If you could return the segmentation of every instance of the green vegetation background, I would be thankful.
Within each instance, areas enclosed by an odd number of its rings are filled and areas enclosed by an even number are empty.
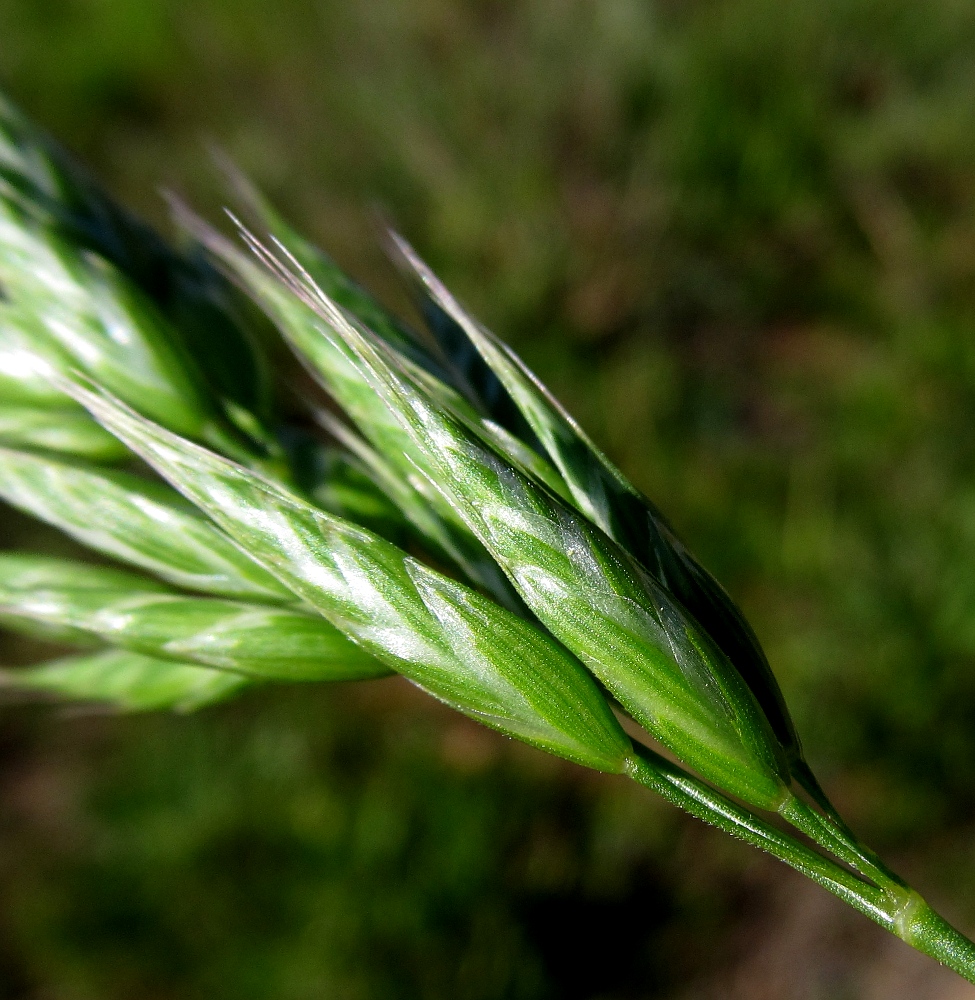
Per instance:
[[[376,249],[371,206],[385,209],[471,307],[521,351],[629,474],[661,505],[754,621],[793,708],[811,760],[850,822],[963,927],[975,928],[975,5],[959,0],[743,0],[737,3],[393,0],[8,0],[0,5],[0,86],[85,158],[119,197],[162,224],[158,186],[171,184],[212,215],[221,203],[205,144],[212,139],[239,161],[299,225],[394,304],[399,294]],[[616,780],[582,773],[474,728],[393,681],[351,688],[268,691],[192,718],[110,718],[6,707],[0,713],[0,997],[63,1000],[142,998],[372,998],[917,997],[968,996],[935,968],[784,870]],[[55,546],[51,536],[3,510],[0,544]]]

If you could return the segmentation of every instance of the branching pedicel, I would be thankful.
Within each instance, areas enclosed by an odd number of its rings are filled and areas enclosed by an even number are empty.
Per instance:
[[[289,229],[240,177],[231,178],[262,239],[237,223],[243,246],[219,235],[178,205],[176,218],[203,249],[181,256],[111,203],[67,156],[4,102],[0,107],[0,496],[99,552],[148,574],[20,553],[0,554],[0,622],[11,628],[98,650],[2,675],[9,687],[137,709],[193,709],[262,683],[364,679],[396,672],[458,710],[501,732],[590,768],[628,776],[700,818],[782,859],[914,946],[975,981],[975,945],[952,928],[848,830],[809,769],[781,693],[753,632],[722,588],[682,545],[657,509],[605,457],[512,351],[470,317],[399,235],[389,247],[415,294],[431,336],[414,334],[344,276],[330,260]],[[290,425],[275,409],[254,303],[259,304],[345,417],[308,403],[321,435]],[[610,698],[681,764],[630,740],[617,721]],[[168,487],[126,469],[137,455],[160,474]],[[802,835],[783,832],[774,813]]]

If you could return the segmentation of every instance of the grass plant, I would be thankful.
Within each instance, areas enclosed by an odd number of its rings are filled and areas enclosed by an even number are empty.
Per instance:
[[[129,709],[195,709],[266,683],[367,679],[395,672],[462,713],[505,734],[586,767],[628,777],[703,820],[785,861],[905,941],[975,982],[975,945],[941,918],[846,827],[811,771],[779,687],[754,632],[724,590],[680,541],[662,514],[605,456],[514,353],[466,312],[402,238],[392,233],[389,248],[408,281],[428,329],[418,332],[391,315],[285,223],[238,177],[233,185],[248,226],[234,218],[239,239],[226,238],[177,205],[176,218],[202,249],[181,255],[107,199],[63,152],[6,103],[0,106],[0,497],[129,569],[11,552],[0,557],[0,620],[7,627],[95,650],[2,674],[8,688]],[[297,381],[272,348],[256,303],[272,322],[311,377],[299,412],[281,405],[274,382]]]

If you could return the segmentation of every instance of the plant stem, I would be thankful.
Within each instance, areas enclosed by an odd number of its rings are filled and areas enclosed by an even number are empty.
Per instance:
[[[862,879],[835,861],[827,858],[647,748],[639,747],[628,761],[626,771],[631,778],[703,821],[771,854],[813,880],[916,949],[934,958],[969,981],[975,984],[975,944],[936,914],[922,897],[899,880],[886,882],[883,888]]]
[[[858,871],[881,885],[895,885],[906,889],[906,883],[890,869],[886,865],[873,850],[861,843],[831,803],[818,781],[804,760],[800,759],[792,764],[793,777],[800,787],[807,792],[822,812],[818,813],[796,796],[784,803],[778,812],[785,819],[820,845],[847,862]]]
[[[893,917],[889,914],[890,902],[887,893],[799,841],[649,749],[641,747],[630,760],[627,771],[633,779],[660,794],[669,801],[702,820],[722,830],[770,853],[812,879],[888,929],[893,929]]]
[[[951,925],[932,909],[923,898],[915,894],[910,908],[899,916],[899,928],[894,932],[914,948],[934,958],[942,964],[953,970],[971,982],[975,982],[975,943]]]
[[[888,868],[875,853],[860,843],[845,824],[832,812],[824,816],[795,795],[790,795],[779,808],[778,812],[780,816],[819,845],[869,879],[896,898],[901,897],[909,888],[903,880]]]

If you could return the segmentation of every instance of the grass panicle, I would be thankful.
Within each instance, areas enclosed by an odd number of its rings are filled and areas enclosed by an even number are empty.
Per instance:
[[[644,785],[693,815],[778,857],[910,944],[975,982],[975,945],[945,922],[848,830],[810,771],[786,704],[759,643],[737,606],[676,536],[663,516],[615,467],[510,348],[471,317],[399,235],[389,241],[428,328],[417,332],[396,318],[280,218],[239,173],[227,168],[236,194],[266,239],[239,225],[243,248],[175,203],[177,221],[195,248],[179,253],[109,200],[59,147],[0,97],[0,498],[90,547],[103,561],[81,562],[25,553],[0,554],[0,625],[78,648],[76,655],[0,673],[5,694],[107,705],[118,710],[193,710],[274,682],[360,680],[396,673],[473,719],[549,753]],[[281,402],[274,394],[259,339],[265,314],[317,383]]]

